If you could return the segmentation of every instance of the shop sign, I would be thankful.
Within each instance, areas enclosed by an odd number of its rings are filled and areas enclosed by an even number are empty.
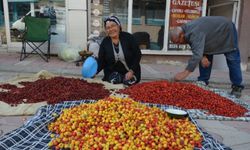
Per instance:
[[[180,26],[193,20],[198,18],[202,16],[202,8],[203,0],[171,0],[170,7],[169,12],[170,10],[169,25],[169,30],[178,26]],[[168,50],[186,50],[190,49],[190,46],[187,44],[175,44],[171,42],[170,38],[169,36],[168,45]]]

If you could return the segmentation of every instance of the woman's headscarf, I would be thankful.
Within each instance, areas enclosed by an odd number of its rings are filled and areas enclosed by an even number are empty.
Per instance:
[[[111,21],[115,23],[119,26],[120,26],[120,30],[122,31],[120,20],[119,21],[118,17],[114,16],[111,16],[107,17],[104,21],[104,27],[106,27],[106,23],[109,21]]]

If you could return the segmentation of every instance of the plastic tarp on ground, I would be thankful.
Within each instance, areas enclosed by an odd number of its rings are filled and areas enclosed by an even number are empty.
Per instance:
[[[94,103],[97,101],[91,100],[83,100],[79,101],[65,101],[65,102],[53,105],[49,105],[43,106],[39,109],[35,115],[21,127],[5,135],[0,138],[0,149],[3,150],[7,149],[10,150],[24,150],[29,149],[36,150],[49,149],[48,144],[51,140],[50,136],[51,132],[47,129],[48,124],[55,120],[55,115],[53,115],[54,113],[59,114],[61,113],[63,109],[73,107],[80,104],[87,103]],[[202,148],[194,148],[196,149],[200,149],[205,150],[209,149],[218,150],[228,150],[232,149],[228,147],[214,139],[212,136],[202,130],[193,119],[191,116],[190,119],[196,126],[202,135],[204,140],[202,142]],[[170,107],[166,105],[163,105],[145,104],[149,106],[154,106],[158,107],[163,110],[165,110]]]
[[[206,86],[202,85],[204,84],[196,83],[196,85],[206,90],[212,91],[212,92],[217,94],[228,99],[229,100],[233,101],[233,102],[242,106],[246,108],[248,111],[245,115],[244,117],[235,117],[237,118],[231,117],[220,116],[218,115],[208,114],[207,111],[203,110],[195,109],[189,109],[187,110],[191,116],[195,119],[215,120],[228,121],[241,121],[250,122],[250,105],[242,100],[231,95],[229,93],[224,90],[213,88]]]

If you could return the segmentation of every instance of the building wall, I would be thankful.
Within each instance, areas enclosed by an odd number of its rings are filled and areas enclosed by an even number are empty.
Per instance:
[[[241,7],[240,17],[239,24],[239,46],[241,54],[241,58],[243,66],[241,67],[244,67],[248,69],[250,69],[250,66],[247,66],[248,60],[248,59],[250,56],[250,46],[249,42],[250,36],[250,2],[249,0],[242,0]]]
[[[145,64],[149,63],[162,64],[168,64],[172,63],[173,64],[183,64],[183,70],[186,66],[187,62],[190,58],[192,56],[186,55],[162,55],[158,54],[160,55],[143,54],[141,59],[141,63],[145,63]]]

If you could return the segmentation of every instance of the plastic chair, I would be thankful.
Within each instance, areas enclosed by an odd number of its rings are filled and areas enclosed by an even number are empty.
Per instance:
[[[31,54],[37,53],[39,56],[47,62],[50,57],[50,41],[51,37],[50,28],[50,19],[48,18],[39,18],[28,16],[27,15],[24,19],[25,26],[25,30],[22,37],[22,48],[21,52],[20,61],[24,60],[26,58]],[[47,52],[45,52],[41,50],[41,46],[45,44],[46,43],[48,43],[47,50]],[[29,53],[27,53],[26,46],[27,45],[32,48],[32,51]]]

